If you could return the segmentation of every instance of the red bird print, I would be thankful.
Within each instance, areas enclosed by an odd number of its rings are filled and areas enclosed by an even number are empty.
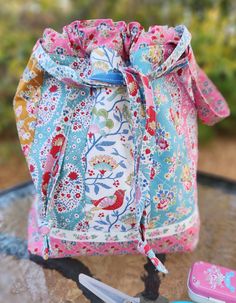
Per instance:
[[[115,210],[121,207],[123,203],[125,194],[125,190],[118,189],[120,190],[115,191],[114,195],[106,197],[103,197],[97,200],[92,200],[93,205],[103,210]],[[98,208],[94,208],[94,210],[96,209]]]

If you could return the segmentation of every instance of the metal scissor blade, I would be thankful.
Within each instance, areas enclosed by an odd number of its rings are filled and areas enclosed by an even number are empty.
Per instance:
[[[84,274],[79,274],[79,282],[98,297],[106,303],[140,303],[140,299],[138,298],[133,297],[129,296],[114,288],[108,285]]]

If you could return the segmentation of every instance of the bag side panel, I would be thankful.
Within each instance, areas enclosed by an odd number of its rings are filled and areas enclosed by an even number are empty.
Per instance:
[[[15,115],[18,134],[22,150],[27,162],[28,167],[32,177],[33,181],[36,186],[36,182],[34,174],[34,170],[31,162],[30,155],[31,150],[35,135],[38,114],[38,110],[39,104],[41,97],[41,89],[43,81],[44,71],[40,66],[32,53],[25,69],[22,75],[17,88],[13,101],[13,107]]]
[[[154,157],[152,173],[151,194],[151,202],[147,207],[147,236],[155,238],[159,236],[170,235],[165,245],[165,250],[171,252],[173,249],[172,245],[175,241],[175,236],[179,234],[179,240],[185,237],[185,230],[191,228],[193,221],[199,221],[197,194],[197,187],[196,178],[198,151],[197,130],[197,114],[195,106],[179,77],[180,72],[185,74],[186,66],[182,70],[174,71],[163,78],[154,80],[152,84],[156,102],[157,119],[156,140],[156,150]],[[191,239],[193,247],[197,245],[199,228],[196,228],[192,235]],[[179,247],[176,243],[176,250],[183,251],[187,249],[179,243]],[[156,242],[154,248],[160,245]]]

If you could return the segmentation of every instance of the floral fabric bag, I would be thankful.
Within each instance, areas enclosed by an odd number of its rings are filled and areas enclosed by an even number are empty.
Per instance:
[[[48,258],[89,255],[130,254],[142,253],[150,258],[157,270],[168,272],[154,254],[182,251],[192,251],[197,245],[200,225],[198,209],[196,174],[198,153],[197,130],[197,117],[205,124],[212,125],[229,115],[229,109],[223,97],[196,62],[190,43],[191,36],[184,24],[173,27],[155,25],[146,30],[137,22],[126,23],[122,21],[115,22],[110,19],[77,20],[63,27],[61,34],[48,27],[37,41],[19,83],[14,99],[14,109],[20,142],[34,183],[36,194],[29,214],[28,229],[28,249],[30,253]]]

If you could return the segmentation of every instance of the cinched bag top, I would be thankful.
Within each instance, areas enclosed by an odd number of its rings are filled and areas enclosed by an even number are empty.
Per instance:
[[[118,71],[123,67],[131,66],[151,78],[159,77],[164,74],[169,72],[175,68],[181,67],[188,62],[189,50],[188,46],[192,37],[187,29],[184,25],[169,28],[166,26],[151,26],[147,33],[138,22],[132,22],[128,24],[122,21],[114,22],[110,19],[102,20],[75,21],[65,27],[64,25],[62,34],[58,33],[51,29],[46,29],[43,34],[43,38],[39,39],[34,47],[36,57],[40,60],[39,56],[43,56],[46,63],[44,67],[52,74],[59,79],[65,82],[76,85],[88,83],[92,72],[94,76],[100,69],[105,72]],[[57,63],[53,55],[69,56],[73,56],[79,60],[69,67]],[[106,62],[99,60],[100,52],[106,50]],[[117,75],[117,82],[111,83],[119,85],[122,82]]]
[[[50,53],[55,53],[80,57],[88,57],[94,49],[100,46],[105,46],[114,49],[125,60],[129,59],[131,52],[141,48],[158,44],[166,46],[176,46],[183,32],[184,25],[174,27],[162,26],[158,25],[150,26],[147,32],[144,29],[138,22],[131,22],[127,24],[123,21],[114,22],[112,19],[95,19],[93,20],[87,20],[83,21],[77,20],[63,27],[62,33],[59,33],[52,29],[48,28],[43,32],[43,47]],[[169,54],[166,52],[163,59],[167,58]]]

